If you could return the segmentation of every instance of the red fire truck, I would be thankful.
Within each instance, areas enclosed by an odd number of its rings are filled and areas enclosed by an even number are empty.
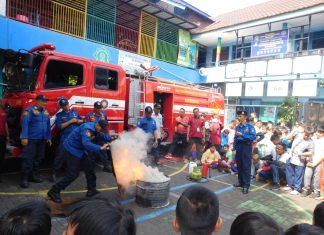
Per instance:
[[[111,133],[118,133],[135,126],[138,120],[142,116],[145,106],[151,106],[155,103],[160,103],[162,107],[162,114],[164,118],[164,126],[170,135],[169,140],[173,136],[175,120],[180,108],[185,108],[188,115],[192,114],[193,107],[197,107],[208,116],[214,113],[219,115],[224,120],[224,97],[214,89],[191,84],[179,83],[153,77],[131,77],[126,75],[122,67],[94,60],[56,52],[54,44],[43,44],[25,52],[20,51],[4,50],[0,51],[4,57],[3,69],[4,85],[4,92],[3,99],[6,108],[10,138],[13,146],[21,146],[19,137],[21,129],[20,124],[22,110],[35,103],[35,99],[38,94],[44,94],[48,100],[46,107],[50,114],[54,138],[55,136],[55,115],[59,110],[57,103],[57,98],[63,96],[67,98],[71,107],[79,112],[82,117],[92,110],[94,102],[99,101],[101,102],[109,120]]]

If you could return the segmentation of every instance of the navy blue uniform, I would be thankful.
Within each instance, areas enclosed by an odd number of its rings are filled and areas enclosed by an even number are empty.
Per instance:
[[[242,136],[235,136],[234,139],[234,148],[236,151],[235,159],[237,164],[238,174],[238,178],[239,184],[243,186],[243,188],[249,188],[250,184],[252,153],[252,144],[254,140],[256,137],[256,133],[254,127],[250,124],[246,122],[242,125],[238,125],[234,131],[242,133]]]
[[[25,109],[23,113],[22,120],[22,130],[20,138],[23,139],[28,139],[28,143],[23,149],[22,169],[23,173],[29,173],[33,171],[38,169],[41,161],[44,157],[45,153],[46,143],[47,140],[51,140],[51,136],[50,117],[48,111],[44,108],[40,110],[36,106],[32,106]]]
[[[101,112],[98,114],[93,111],[86,115],[85,120],[88,122],[97,122],[101,120],[107,120],[107,117],[105,112]],[[111,159],[108,158],[107,152],[100,152],[99,155],[102,161],[104,166],[107,167],[110,163]],[[99,145],[101,145],[104,143],[95,138],[94,142]],[[93,154],[92,152],[91,154]]]
[[[66,139],[70,133],[79,126],[77,123],[73,123],[62,129],[62,124],[63,124],[75,118],[81,120],[81,118],[78,112],[74,110],[70,110],[66,112],[62,110],[62,111],[56,114],[56,119],[55,123],[57,127],[60,131],[60,141],[59,145],[57,149],[56,155],[53,166],[53,170],[56,171],[60,169],[63,165],[65,161],[64,152],[64,148],[63,144]]]
[[[101,153],[101,146],[91,142],[94,138],[98,138],[104,142],[108,142],[112,140],[112,138],[104,133],[100,133],[100,134],[95,131],[96,122],[89,122],[81,125],[73,130],[73,131],[67,138],[64,142],[65,153],[67,164],[67,169],[65,177],[56,185],[61,189],[64,189],[70,184],[78,177],[81,167],[82,167],[85,173],[87,181],[87,189],[90,190],[95,189],[96,185],[96,176],[94,172],[95,162],[93,158],[86,153],[89,151],[97,153]]]
[[[152,118],[142,117],[139,121],[137,125],[137,127],[142,129],[145,133],[148,133],[152,135],[152,139],[154,136],[154,131],[157,129],[155,120]]]

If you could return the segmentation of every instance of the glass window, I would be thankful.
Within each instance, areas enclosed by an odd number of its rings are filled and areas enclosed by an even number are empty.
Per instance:
[[[47,66],[46,71],[44,79],[44,88],[47,89],[59,89],[80,86],[83,82],[83,66],[79,64],[64,61],[52,60],[47,64]]]
[[[103,90],[114,90],[114,91],[118,90],[118,75],[117,71],[115,71],[103,68],[97,67],[95,70],[95,88]]]
[[[233,46],[232,53],[232,59],[237,59],[250,57],[251,55],[251,43],[247,43],[242,47],[240,44],[237,48],[238,48],[236,53],[236,47],[237,46]],[[242,49],[243,51],[243,58],[241,55]]]

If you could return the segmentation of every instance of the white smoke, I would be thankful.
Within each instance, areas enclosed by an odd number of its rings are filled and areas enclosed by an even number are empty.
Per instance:
[[[136,181],[139,180],[147,182],[155,182],[155,183],[168,181],[168,179],[165,175],[156,168],[150,167],[152,166],[148,166],[143,162],[146,161],[147,163],[148,158],[147,154],[148,148],[147,143],[151,135],[145,133],[141,128],[137,128],[133,131],[129,132],[125,132],[119,135],[118,139],[112,142],[111,149],[112,156],[116,175],[118,184],[122,185],[125,190],[129,193],[133,193],[135,188]]]

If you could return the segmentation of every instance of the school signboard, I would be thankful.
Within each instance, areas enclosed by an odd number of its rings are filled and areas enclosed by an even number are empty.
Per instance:
[[[251,46],[251,57],[265,56],[277,54],[286,53],[287,52],[287,48],[289,37],[289,33],[288,29],[284,29],[286,30],[281,30],[260,34],[258,35],[254,35],[253,38]]]
[[[179,48],[177,64],[180,65],[191,68],[195,68],[196,64],[196,60],[197,44],[196,42],[191,40],[190,33],[187,31],[180,29],[179,30]]]

